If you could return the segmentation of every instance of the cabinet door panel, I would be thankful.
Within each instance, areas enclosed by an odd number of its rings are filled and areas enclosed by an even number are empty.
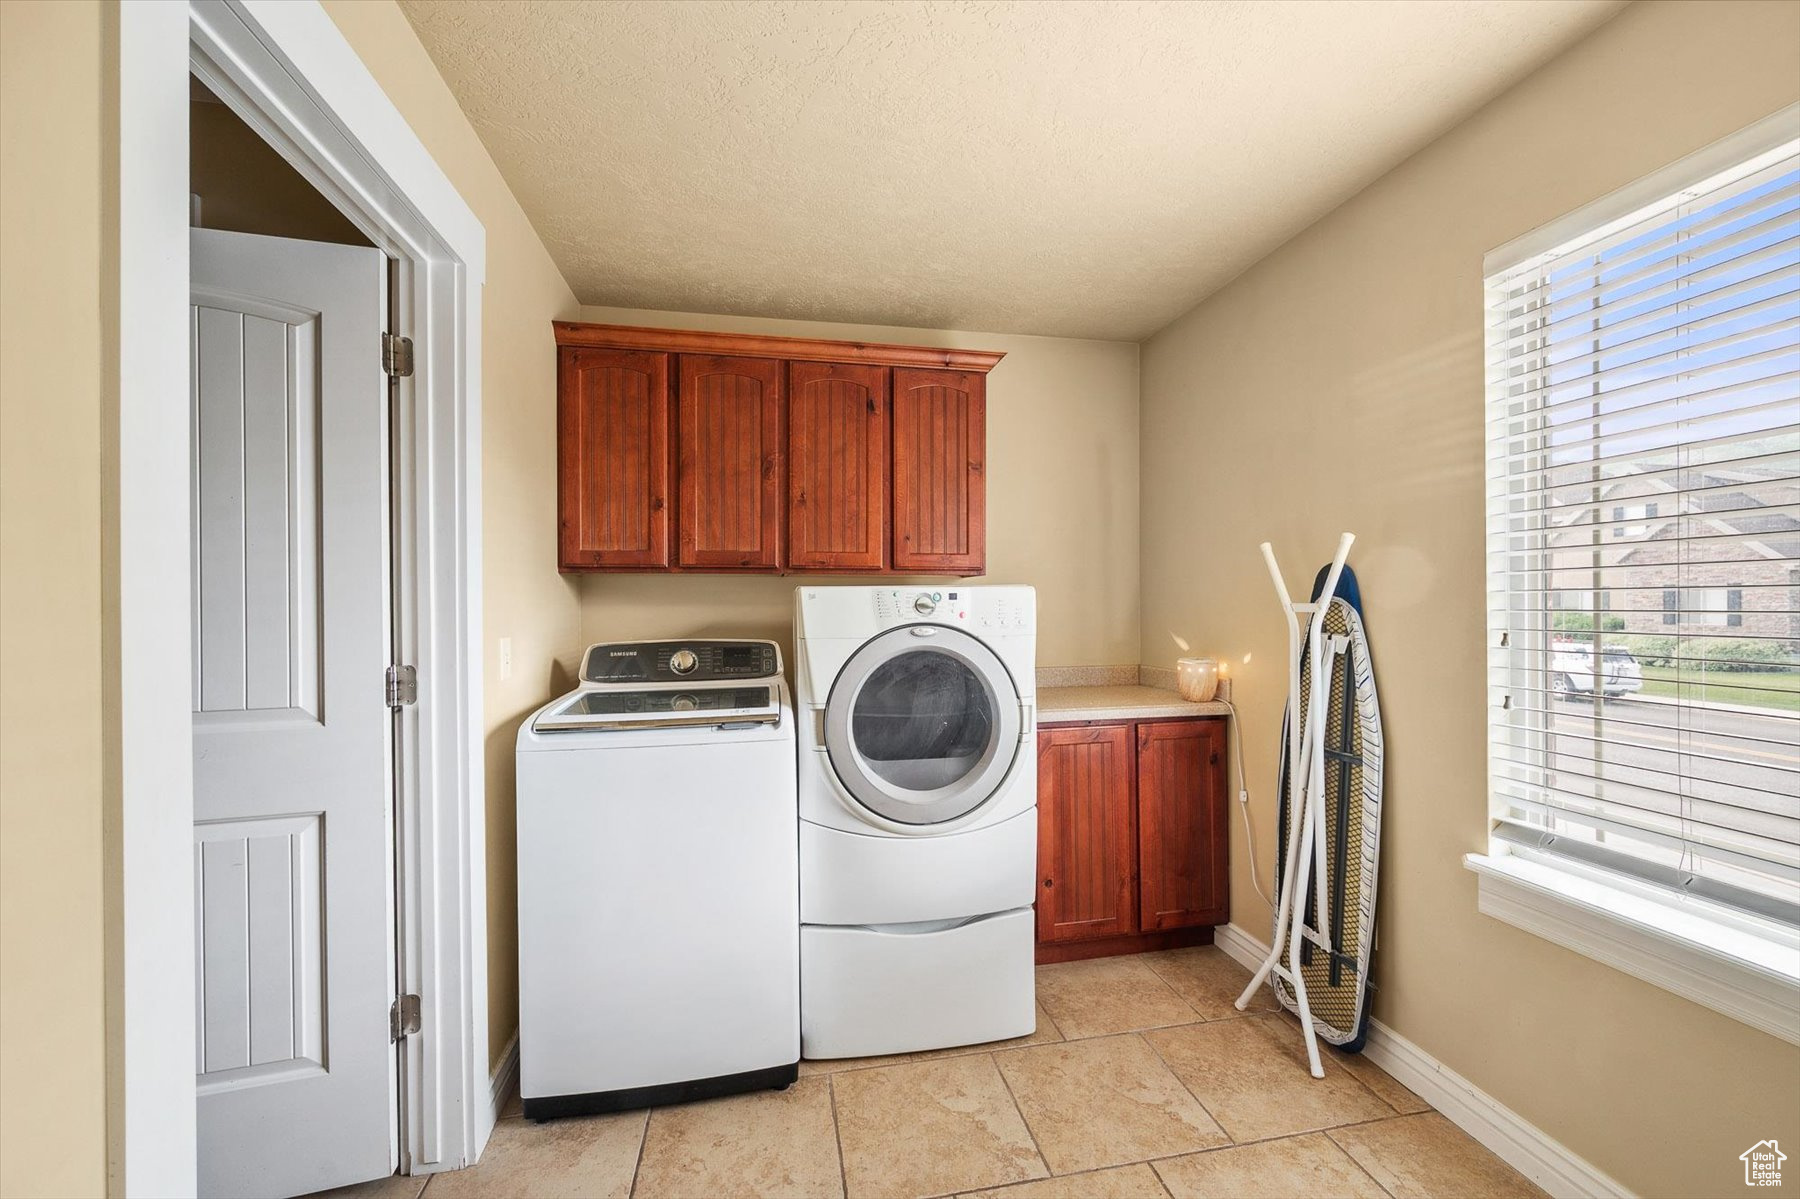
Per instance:
[[[1137,739],[1138,841],[1141,880],[1140,921],[1143,932],[1224,923],[1229,919],[1228,831],[1223,760],[1223,720],[1196,720],[1139,724]]]
[[[788,565],[794,569],[870,571],[884,567],[887,483],[888,369],[880,366],[794,361],[788,365]]]
[[[985,568],[985,375],[979,372],[897,368],[893,373],[893,565],[896,570],[980,574]]]
[[[668,355],[654,352],[567,348],[559,353],[559,554],[561,569],[666,568],[670,563]]]
[[[679,358],[678,415],[678,563],[684,568],[775,570],[780,564],[782,365],[778,360],[682,354]]]
[[[1133,877],[1132,756],[1128,725],[1044,730],[1039,737],[1039,888],[1037,904],[1037,940],[1043,943],[1083,940],[1136,932]]]

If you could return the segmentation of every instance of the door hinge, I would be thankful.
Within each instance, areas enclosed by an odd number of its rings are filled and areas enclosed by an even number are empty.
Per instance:
[[[417,698],[417,676],[416,667],[409,665],[390,665],[386,671],[386,703],[391,710],[414,704]]]
[[[411,377],[414,369],[413,344],[410,338],[385,332],[382,336],[382,363],[385,373],[391,377],[398,378]]]
[[[397,998],[390,1007],[390,1042],[396,1042],[402,1038],[419,1032],[422,1026],[420,997],[416,994],[406,994]]]

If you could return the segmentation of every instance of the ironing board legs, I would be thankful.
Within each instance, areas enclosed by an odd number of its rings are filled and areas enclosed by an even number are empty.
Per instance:
[[[1323,643],[1324,619],[1355,535],[1343,534],[1317,603],[1293,604],[1269,543],[1262,543],[1261,551],[1289,624],[1289,711],[1287,778],[1289,823],[1272,947],[1235,1005],[1241,1011],[1273,973],[1289,983],[1304,1035],[1310,1073],[1315,1079],[1324,1077],[1302,966],[1303,944],[1313,934],[1306,924],[1305,905],[1309,884],[1315,885],[1315,915],[1321,927],[1329,927],[1329,894],[1324,822],[1325,707],[1328,701],[1327,664],[1340,650],[1336,642],[1328,649]],[[1308,654],[1307,673],[1313,685],[1302,706],[1300,652]],[[1310,615],[1308,636],[1301,638],[1299,616]],[[1284,943],[1288,949],[1286,969],[1279,964]]]

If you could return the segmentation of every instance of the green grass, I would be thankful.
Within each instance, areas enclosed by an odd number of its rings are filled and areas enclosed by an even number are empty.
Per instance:
[[[1698,672],[1691,666],[1679,675],[1675,667],[1643,666],[1642,671],[1644,685],[1641,695],[1668,698],[1681,698],[1693,702],[1716,702],[1800,711],[1800,671],[1748,672]]]

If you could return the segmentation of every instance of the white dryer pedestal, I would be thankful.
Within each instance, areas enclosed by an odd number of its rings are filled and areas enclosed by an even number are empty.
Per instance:
[[[805,925],[801,931],[802,1056],[809,1059],[863,1057],[1002,1040],[1029,1035],[1036,1028],[1033,980],[1034,912],[1027,907],[992,915],[926,925],[851,927]]]

